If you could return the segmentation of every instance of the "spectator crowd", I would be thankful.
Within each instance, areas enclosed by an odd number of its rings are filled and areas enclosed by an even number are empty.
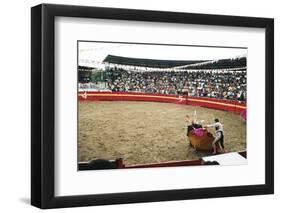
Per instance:
[[[189,96],[200,97],[205,97],[235,100],[246,101],[246,71],[202,71],[198,70],[194,71],[161,71],[139,72],[121,69],[121,68],[106,68],[106,76],[108,87],[111,90],[117,92],[143,92],[147,93],[170,94],[179,95],[187,91]]]

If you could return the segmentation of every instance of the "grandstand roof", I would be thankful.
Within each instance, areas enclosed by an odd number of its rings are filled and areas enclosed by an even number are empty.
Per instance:
[[[136,58],[124,57],[112,55],[107,55],[107,57],[102,61],[105,62],[115,64],[125,65],[138,66],[144,67],[163,68],[172,68],[172,67],[188,65],[205,62],[207,62],[207,60],[166,60],[152,59]]]

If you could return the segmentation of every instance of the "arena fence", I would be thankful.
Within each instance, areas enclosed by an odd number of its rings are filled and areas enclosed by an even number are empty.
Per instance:
[[[226,100],[210,98],[196,97],[176,95],[154,94],[143,93],[131,92],[108,92],[88,91],[79,92],[79,101],[91,100],[92,101],[143,101],[160,102],[181,104],[204,107],[209,108],[223,110],[240,114],[246,111],[246,103],[242,103],[238,101]]]
[[[78,166],[79,171],[87,170],[100,169],[120,169],[139,168],[145,168],[164,167],[183,166],[191,166],[210,165],[217,165],[219,164],[214,164],[211,162],[206,162],[201,158],[200,158],[196,160],[191,160],[173,161],[169,161],[157,163],[136,164],[132,165],[125,165],[122,158],[119,158],[115,160],[109,160],[107,163],[107,167],[99,168],[95,167],[92,163],[94,161],[84,162],[79,162]],[[247,158],[247,151],[245,150],[241,150],[243,151],[236,152],[245,158]],[[225,154],[223,154],[219,157],[221,157]],[[103,162],[103,166],[105,165]]]

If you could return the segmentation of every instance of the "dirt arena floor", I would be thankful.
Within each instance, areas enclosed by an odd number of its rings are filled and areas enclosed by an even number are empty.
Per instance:
[[[236,114],[218,110],[168,103],[125,101],[79,101],[79,124],[78,157],[80,162],[92,160],[100,158],[105,159],[110,159],[123,158],[125,165],[136,164],[163,162],[167,161],[178,160],[197,159],[204,156],[210,155],[210,153],[197,151],[190,147],[186,134],[185,124],[185,118],[186,114],[193,115],[195,109],[197,113],[198,120],[205,120],[205,124],[213,123],[214,118],[219,118],[224,127],[225,143],[226,152],[238,151],[246,149],[246,123]],[[209,131],[214,133],[214,129]]]

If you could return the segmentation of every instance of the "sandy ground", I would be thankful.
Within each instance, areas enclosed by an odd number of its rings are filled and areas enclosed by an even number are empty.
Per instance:
[[[134,164],[164,162],[174,160],[198,159],[200,157],[210,155],[210,153],[196,151],[188,145],[188,140],[186,136],[185,121],[186,114],[193,115],[195,109],[199,120],[205,120],[205,124],[213,123],[214,118],[219,118],[224,127],[225,143],[225,147],[228,152],[234,151],[238,151],[246,149],[246,123],[236,114],[223,111],[204,108],[167,103],[126,101],[79,101],[79,128],[78,151],[79,162],[83,161],[87,161],[100,158],[105,159],[115,159],[121,157],[127,165]],[[214,129],[210,131],[214,134]]]

